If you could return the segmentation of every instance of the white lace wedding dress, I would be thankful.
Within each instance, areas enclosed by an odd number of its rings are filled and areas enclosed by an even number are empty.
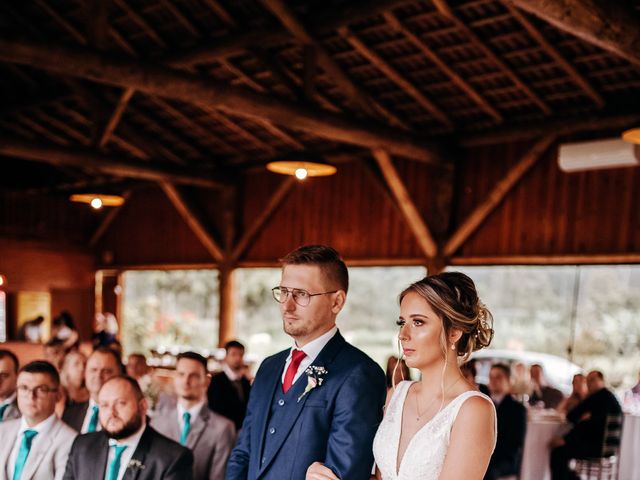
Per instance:
[[[419,430],[410,441],[404,454],[398,471],[396,470],[398,450],[402,424],[402,418],[403,408],[409,388],[413,382],[409,381],[403,381],[398,384],[389,404],[384,418],[379,427],[374,440],[373,448],[376,464],[382,475],[382,480],[437,480],[442,469],[449,444],[451,430],[459,410],[464,401],[473,396],[480,396],[493,403],[486,395],[476,391],[465,392],[454,399]]]

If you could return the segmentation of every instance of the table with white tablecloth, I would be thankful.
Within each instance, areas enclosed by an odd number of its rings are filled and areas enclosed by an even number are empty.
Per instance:
[[[618,480],[640,480],[640,416],[627,414],[624,416],[621,442],[619,472]]]
[[[550,455],[549,442],[555,436],[560,436],[567,432],[569,427],[567,423],[558,419],[554,420],[549,419],[547,420],[530,420],[527,424],[527,429],[524,446],[521,470],[519,480],[550,480],[550,469],[549,465]]]

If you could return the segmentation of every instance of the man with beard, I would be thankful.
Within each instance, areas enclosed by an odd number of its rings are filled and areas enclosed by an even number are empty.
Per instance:
[[[75,430],[81,433],[87,433],[96,431],[101,429],[98,419],[98,395],[101,388],[106,381],[118,375],[122,372],[122,367],[120,359],[116,352],[106,347],[101,347],[94,351],[87,360],[85,371],[85,385],[90,394],[90,400],[85,402],[75,402],[71,400],[67,402],[62,416],[62,420]]]
[[[178,355],[174,380],[175,390],[178,397],[177,406],[157,412],[151,423],[159,432],[191,449],[194,456],[194,480],[223,480],[227,461],[235,441],[235,428],[232,422],[226,418],[213,412],[208,408],[206,395],[210,380],[207,370],[207,361],[203,356],[193,352],[186,352]]]
[[[80,435],[73,443],[65,471],[64,480],[82,480],[89,479],[122,480],[125,476],[139,480],[163,479],[168,480],[184,480],[192,478],[193,456],[188,449],[158,433],[148,425],[146,420],[147,404],[136,380],[126,376],[118,376],[107,381],[100,390],[98,398],[101,431]]]

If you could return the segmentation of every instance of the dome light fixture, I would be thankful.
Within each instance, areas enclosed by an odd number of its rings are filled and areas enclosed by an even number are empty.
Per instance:
[[[636,127],[638,128],[632,128],[627,130],[623,132],[621,136],[624,141],[636,144],[640,144],[640,127]]]
[[[294,176],[300,180],[304,180],[308,177],[325,176],[329,176],[334,174],[338,171],[335,166],[324,163],[303,161],[299,160],[283,160],[279,161],[274,161],[267,164],[266,167],[269,171],[280,174]]]
[[[74,202],[84,203],[88,204],[93,208],[97,210],[104,206],[111,207],[121,206],[124,202],[124,197],[117,195],[109,195],[93,193],[85,193],[83,194],[75,194],[71,195],[70,200]]]

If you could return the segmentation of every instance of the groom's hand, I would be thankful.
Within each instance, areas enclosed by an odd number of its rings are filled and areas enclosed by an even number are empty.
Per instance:
[[[307,470],[305,480],[340,480],[329,468],[325,467],[321,462],[315,462],[311,464]]]

